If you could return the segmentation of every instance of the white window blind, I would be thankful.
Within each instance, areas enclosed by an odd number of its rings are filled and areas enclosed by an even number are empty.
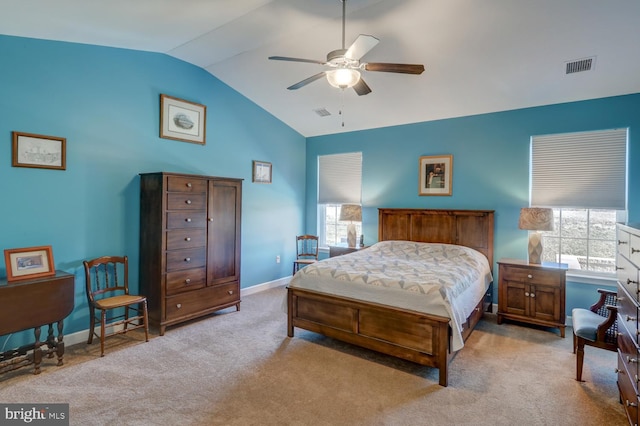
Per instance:
[[[626,210],[626,168],[627,146],[627,128],[610,130],[537,136],[532,137],[531,148],[531,206],[565,208],[569,207],[580,208]]]
[[[360,152],[342,154],[324,155],[318,157],[318,204],[361,204],[361,185],[362,153]]]

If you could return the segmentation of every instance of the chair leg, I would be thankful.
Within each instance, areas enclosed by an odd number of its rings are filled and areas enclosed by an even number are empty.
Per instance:
[[[576,354],[577,342],[577,335],[574,334],[573,337],[573,354]]]
[[[101,349],[101,357],[104,357],[104,348],[105,336],[106,312],[105,310],[101,310],[101,333],[100,337]]]
[[[143,315],[145,335],[145,341],[148,342],[149,340],[149,335],[148,337],[149,332],[148,321],[148,315],[147,302],[146,299],[143,303]]]
[[[582,375],[584,358],[584,354],[585,340],[576,336],[577,343],[576,360],[576,380],[582,383]]]
[[[91,307],[90,305],[90,321],[89,336],[87,342],[87,344],[91,344],[93,340],[95,328],[95,310],[92,305]]]

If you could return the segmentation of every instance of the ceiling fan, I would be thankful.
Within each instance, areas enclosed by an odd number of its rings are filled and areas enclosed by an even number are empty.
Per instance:
[[[371,92],[370,88],[361,77],[361,71],[369,71],[399,73],[419,75],[425,70],[424,65],[418,64],[405,64],[370,62],[361,62],[360,59],[379,43],[379,39],[370,35],[360,34],[353,44],[346,50],[345,45],[345,28],[346,0],[342,0],[342,49],[335,50],[328,53],[326,61],[279,56],[270,56],[269,60],[276,60],[320,64],[330,68],[314,75],[288,87],[287,90],[296,90],[325,76],[330,84],[337,88],[344,89],[352,87],[359,96],[365,95]]]

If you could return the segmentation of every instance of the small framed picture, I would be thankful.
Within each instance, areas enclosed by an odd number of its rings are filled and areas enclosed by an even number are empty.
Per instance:
[[[161,94],[160,138],[164,138],[205,145],[206,141],[206,106]]]
[[[7,249],[4,251],[8,282],[30,279],[55,275],[55,268],[51,246],[41,246],[37,247],[33,247],[13,249]]]
[[[419,160],[419,195],[452,195],[452,172],[453,160],[452,155],[443,155],[441,156],[421,156]]]
[[[253,160],[253,167],[252,182],[257,183],[265,183],[269,184],[272,183],[272,163],[268,162]]]
[[[12,167],[23,167],[38,168],[62,170],[66,170],[66,138],[18,132],[12,132],[13,137],[12,152]]]

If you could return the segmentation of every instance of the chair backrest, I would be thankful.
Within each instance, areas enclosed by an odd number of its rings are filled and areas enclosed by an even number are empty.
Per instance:
[[[297,237],[297,258],[311,258],[318,259],[319,245],[318,247],[319,237],[314,235],[301,235]]]
[[[606,306],[617,306],[617,294],[608,292],[607,293],[601,292],[601,299],[590,307],[591,311],[596,313],[603,317],[608,318],[610,315],[610,311]],[[613,345],[617,347],[618,323],[616,319],[607,330],[604,338],[604,342]]]
[[[91,303],[100,298],[114,296],[118,294],[129,294],[128,279],[128,256],[104,256],[92,260],[84,261],[85,276],[87,297]]]

